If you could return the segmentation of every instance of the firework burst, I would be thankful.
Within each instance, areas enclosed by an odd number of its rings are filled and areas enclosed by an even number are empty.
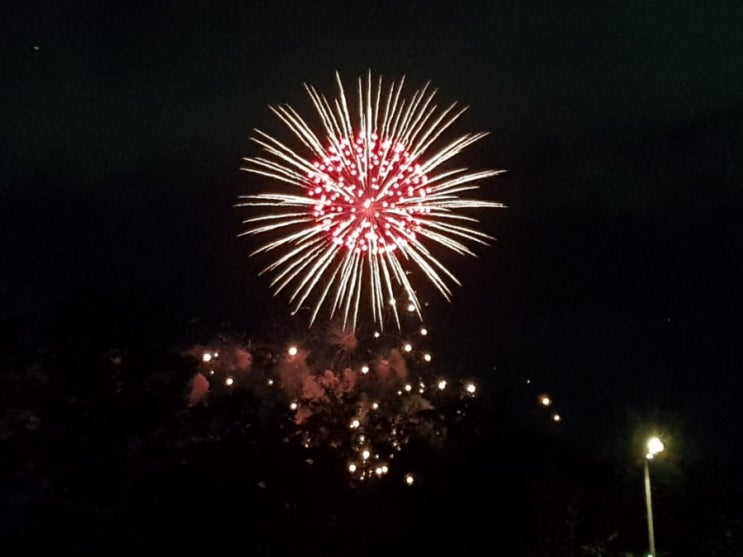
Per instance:
[[[435,92],[427,85],[408,98],[402,96],[404,80],[384,87],[381,79],[373,82],[371,74],[357,82],[357,113],[352,117],[345,90],[337,74],[338,97],[330,100],[311,86],[304,86],[323,125],[318,135],[294,109],[287,105],[270,108],[303,145],[302,153],[258,129],[252,140],[262,148],[264,156],[246,158],[243,170],[292,186],[292,190],[242,196],[242,206],[266,208],[270,212],[244,221],[251,228],[242,234],[274,233],[271,239],[253,253],[276,252],[277,258],[263,271],[275,274],[271,284],[277,294],[288,288],[295,313],[306,304],[312,308],[311,324],[325,305],[332,316],[340,313],[344,324],[356,325],[361,305],[368,300],[373,321],[382,325],[386,308],[390,308],[398,329],[401,325],[395,297],[407,297],[406,308],[421,317],[419,300],[408,276],[411,269],[419,269],[447,300],[451,297],[450,283],[459,281],[429,249],[435,243],[461,255],[474,255],[467,243],[485,244],[490,237],[474,228],[477,219],[461,214],[460,210],[504,206],[498,203],[460,197],[464,193],[478,188],[475,182],[502,172],[490,170],[471,172],[467,169],[443,167],[466,148],[488,134],[484,133],[467,134],[440,146],[441,135],[467,110],[454,104],[442,109],[434,103]]]

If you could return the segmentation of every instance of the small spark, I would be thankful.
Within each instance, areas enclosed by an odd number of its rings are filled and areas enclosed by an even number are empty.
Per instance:
[[[268,379],[267,381],[267,385],[270,386],[272,386],[274,383],[273,379]]]
[[[360,425],[360,421],[357,419],[353,419],[350,425],[351,429],[355,429],[359,427]]]
[[[414,484],[415,480],[413,474],[409,473],[405,475],[405,481],[408,486],[412,486]]]
[[[290,405],[290,409],[293,411],[297,410],[298,406],[299,405],[295,402],[292,402]]]
[[[375,402],[371,404],[372,409],[377,410],[379,407],[379,403],[377,402]]]
[[[202,357],[202,361],[206,363],[210,362],[212,358],[212,354],[205,352]]]
[[[296,356],[298,352],[298,348],[295,346],[293,345],[288,348],[288,353],[290,357],[292,357]]]
[[[350,465],[349,463],[348,469],[350,473],[355,473],[357,469],[357,467],[355,463],[351,463]]]
[[[361,367],[361,373],[364,374],[368,374],[369,370],[369,366],[365,365]]]
[[[556,422],[560,422],[562,419],[560,415],[556,413],[552,416],[553,421]]]
[[[225,380],[225,384],[228,386],[232,386],[234,382],[234,379],[231,377],[227,377]]]
[[[469,383],[466,385],[466,389],[467,393],[472,394],[474,394],[475,393],[477,389],[475,384],[473,383]]]
[[[447,385],[447,381],[442,379],[438,383],[438,389],[444,391]]]
[[[406,384],[404,388],[406,392],[411,392],[412,388],[413,387],[409,384]]]
[[[423,359],[427,362],[430,362],[432,358],[431,354],[430,353],[426,353],[423,355]]]
[[[404,351],[407,352],[411,352],[413,348],[411,344],[410,343],[406,343],[403,347]]]
[[[420,333],[422,336],[426,336],[428,333],[427,329],[426,328],[422,328],[420,329]]]
[[[552,402],[552,401],[548,395],[541,395],[539,400],[541,405],[545,407],[547,407],[551,406]]]
[[[362,453],[362,457],[365,461],[366,460],[370,457],[370,451],[368,450],[364,450]]]

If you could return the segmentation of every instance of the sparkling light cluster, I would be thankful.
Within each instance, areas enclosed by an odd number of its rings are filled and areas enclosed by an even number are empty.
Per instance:
[[[402,144],[380,139],[374,133],[368,139],[359,133],[353,145],[345,138],[339,142],[340,150],[331,145],[321,162],[315,162],[316,172],[308,174],[307,178],[315,187],[308,187],[308,195],[317,201],[312,212],[320,227],[327,232],[334,243],[358,254],[368,252],[378,255],[407,244],[408,238],[414,239],[424,222],[422,217],[431,212],[431,207],[424,204],[433,189],[428,185],[428,178]],[[356,157],[363,156],[366,150],[368,158],[367,175],[363,181],[356,166]]]
[[[310,323],[315,320],[321,308],[328,306],[330,316],[340,313],[343,323],[357,324],[362,305],[370,309],[372,320],[383,325],[386,307],[392,312],[399,330],[400,324],[396,303],[385,303],[401,293],[408,298],[407,310],[420,316],[420,306],[408,273],[418,269],[447,300],[451,294],[449,283],[460,283],[431,250],[431,245],[439,245],[460,255],[474,255],[466,243],[485,244],[491,237],[473,228],[474,218],[461,214],[461,210],[504,206],[498,203],[460,197],[463,193],[477,188],[476,182],[499,173],[491,170],[471,172],[464,168],[444,168],[445,164],[487,134],[466,134],[448,143],[440,144],[443,133],[465,112],[455,104],[439,109],[428,85],[408,98],[402,96],[404,79],[383,89],[381,78],[374,84],[370,73],[366,80],[358,79],[357,112],[353,119],[344,88],[338,75],[338,97],[330,100],[310,86],[305,87],[322,124],[319,134],[290,106],[270,107],[304,147],[301,152],[259,130],[253,140],[263,149],[265,156],[246,158],[243,170],[289,185],[293,190],[242,196],[241,206],[266,208],[268,213],[243,221],[252,227],[242,234],[272,234],[272,239],[253,253],[276,252],[278,257],[263,271],[275,274],[271,284],[277,294],[291,287],[290,301],[296,313],[305,304],[311,307]]]
[[[193,351],[199,363],[198,381],[192,383],[199,388],[198,395],[190,394],[190,405],[204,401],[210,388],[249,390],[285,407],[290,419],[285,426],[291,430],[288,439],[296,439],[305,450],[333,448],[337,453],[340,462],[352,480],[366,482],[393,475],[407,485],[413,485],[417,473],[411,471],[409,459],[402,468],[396,462],[410,441],[422,442],[432,447],[442,446],[451,427],[464,418],[471,400],[479,392],[475,383],[446,377],[432,368],[430,354],[425,347],[428,331],[422,328],[407,336],[374,333],[363,339],[347,339],[352,333],[341,335],[331,327],[320,339],[311,337],[271,351],[276,355],[270,368],[254,367],[252,358],[236,358],[235,354],[247,354],[244,346],[222,344],[219,355],[213,346]],[[338,357],[336,339],[345,338]],[[242,366],[231,363],[239,360]],[[285,397],[276,398],[282,391]]]
[[[341,396],[318,397],[316,393],[292,403],[290,407],[299,426],[299,435],[305,448],[317,446],[335,446],[347,457],[346,469],[352,479],[359,481],[367,481],[387,476],[393,470],[395,458],[411,440],[427,437],[426,441],[437,445],[445,442],[447,427],[452,415],[461,420],[465,414],[459,403],[475,396],[478,389],[473,381],[460,382],[448,380],[439,374],[435,374],[428,364],[431,360],[429,351],[416,350],[414,338],[403,339],[394,335],[375,334],[371,336],[372,344],[393,338],[392,349],[404,359],[405,372],[397,371],[395,376],[383,378],[388,348],[378,347],[372,351],[370,359],[360,359],[353,370],[359,373],[355,389]],[[402,479],[408,486],[414,483],[414,475],[408,471]],[[333,426],[340,416],[349,416],[343,426]],[[416,332],[421,341],[429,332],[423,327]],[[447,415],[446,406],[457,406],[457,410]],[[415,375],[407,370],[408,364],[416,367]]]
[[[537,396],[537,402],[539,406],[545,409],[552,407],[554,402],[552,398],[548,393],[542,393]],[[555,411],[550,413],[550,420],[556,424],[562,422],[562,417],[559,413]],[[531,384],[531,379],[526,379],[526,384]]]

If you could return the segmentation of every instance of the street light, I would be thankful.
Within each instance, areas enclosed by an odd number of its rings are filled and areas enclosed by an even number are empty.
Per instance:
[[[646,502],[649,545],[649,557],[655,557],[655,545],[652,506],[650,477],[649,470],[649,461],[654,459],[655,455],[664,450],[664,443],[656,436],[649,438],[646,445],[647,451],[646,457],[644,463],[644,481]]]

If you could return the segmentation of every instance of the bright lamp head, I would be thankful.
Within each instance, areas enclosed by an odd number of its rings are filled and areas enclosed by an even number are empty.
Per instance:
[[[657,454],[664,450],[664,444],[656,435],[647,440],[647,451],[648,449],[647,458],[652,459]]]

